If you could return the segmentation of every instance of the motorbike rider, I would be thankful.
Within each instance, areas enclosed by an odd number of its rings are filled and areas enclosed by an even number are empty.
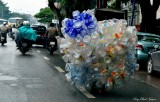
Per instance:
[[[12,35],[15,40],[17,33],[19,33],[18,29],[15,24],[14,24],[12,28]]]
[[[54,23],[50,23],[50,25],[46,32],[46,35],[48,38],[46,42],[46,47],[48,47],[50,42],[50,41],[54,41],[55,43],[55,51],[57,48],[57,41],[56,37],[58,34],[57,28],[56,28]]]
[[[37,35],[34,30],[30,27],[30,25],[29,21],[25,21],[24,20],[23,25],[20,25],[22,26],[18,28],[19,33],[17,32],[15,40],[18,48],[16,49],[20,49],[19,48],[21,45],[20,46],[21,42],[22,41],[27,41],[29,47],[31,47],[35,40],[36,40],[37,36]]]
[[[7,43],[7,34],[9,31],[8,27],[6,25],[8,24],[5,22],[3,22],[3,24],[0,28],[0,36],[4,37],[5,38],[5,42],[3,43]]]
[[[12,28],[11,24],[8,24],[8,34],[11,38],[12,36]]]

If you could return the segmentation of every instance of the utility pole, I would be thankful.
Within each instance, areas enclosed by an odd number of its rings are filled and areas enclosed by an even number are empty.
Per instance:
[[[134,0],[132,6],[132,16],[130,25],[132,26],[133,24],[134,16],[135,10],[135,6],[136,0]]]
[[[107,0],[102,0],[102,8],[106,8],[107,6]]]

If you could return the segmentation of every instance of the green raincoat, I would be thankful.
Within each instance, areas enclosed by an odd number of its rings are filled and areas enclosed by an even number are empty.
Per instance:
[[[37,35],[33,29],[31,27],[27,26],[23,26],[18,29],[20,33],[21,37],[29,40],[36,41],[37,37]]]

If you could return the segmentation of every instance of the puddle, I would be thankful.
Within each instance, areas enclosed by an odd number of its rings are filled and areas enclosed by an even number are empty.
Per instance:
[[[10,80],[15,81],[17,80],[17,77],[7,76],[0,76],[0,81]]]

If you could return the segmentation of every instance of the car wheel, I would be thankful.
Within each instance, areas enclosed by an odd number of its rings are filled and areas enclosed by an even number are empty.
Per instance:
[[[147,72],[148,74],[152,74],[153,72],[153,68],[152,59],[150,57],[147,64]]]

